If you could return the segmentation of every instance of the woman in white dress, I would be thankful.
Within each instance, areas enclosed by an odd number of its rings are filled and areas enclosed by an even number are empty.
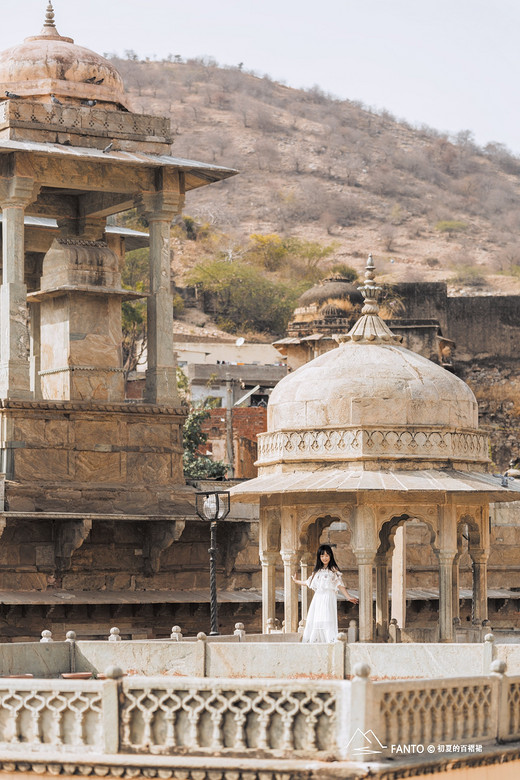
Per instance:
[[[316,564],[312,574],[305,582],[297,579],[295,574],[292,578],[298,585],[305,585],[315,591],[308,613],[302,642],[333,642],[337,639],[338,631],[337,608],[337,599],[336,594],[338,590],[352,603],[358,603],[358,599],[350,595],[344,585],[342,576],[335,561],[332,549],[329,545],[321,545],[317,552]]]

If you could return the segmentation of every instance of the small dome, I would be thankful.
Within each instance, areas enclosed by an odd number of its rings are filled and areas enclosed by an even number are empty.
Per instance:
[[[378,315],[378,288],[373,281],[374,267],[370,256],[362,290],[365,301],[361,317],[347,334],[337,336],[340,346],[305,364],[279,382],[271,394],[268,405],[267,433],[260,436],[258,465],[263,473],[274,470],[323,469],[325,463],[348,469],[363,462],[365,468],[395,468],[396,462],[407,468],[423,467],[426,462],[436,468],[456,462],[481,467],[488,462],[487,439],[478,429],[478,409],[475,397],[469,386],[455,375],[424,357],[399,345],[399,340]]]
[[[453,374],[418,354],[397,345],[348,342],[320,356],[283,378],[272,391],[268,406],[268,432],[287,429],[322,428],[352,426],[408,426],[427,425],[442,426],[451,429],[476,429],[478,424],[477,402],[469,386]]]
[[[341,277],[331,277],[321,281],[316,285],[303,293],[299,299],[299,306],[309,306],[313,304],[322,304],[332,299],[348,299],[353,304],[363,304],[363,296],[354,285]]]
[[[125,107],[126,101],[122,78],[116,69],[107,59],[88,49],[74,44],[73,39],[59,35],[54,23],[54,10],[49,2],[44,27],[39,35],[26,38],[24,42],[0,53],[0,95],[8,91],[14,93],[22,98],[30,98],[37,101],[49,102],[51,94],[70,103],[79,103],[83,100],[94,100],[99,104],[113,104]]]

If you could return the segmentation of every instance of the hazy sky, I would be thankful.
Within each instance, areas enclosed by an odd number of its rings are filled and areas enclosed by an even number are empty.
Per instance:
[[[54,0],[59,33],[75,38],[75,42],[102,53],[135,50],[139,55],[162,58],[171,53],[187,57],[207,55],[228,66],[242,62],[246,68],[296,87],[316,85],[338,97],[362,101],[367,106],[385,109],[415,124],[425,124],[450,133],[470,129],[480,145],[496,140],[520,155],[520,103],[518,93],[520,66],[520,0],[302,0],[97,0]],[[41,29],[47,0],[20,0],[9,3],[8,23],[0,25],[0,50],[15,44]]]

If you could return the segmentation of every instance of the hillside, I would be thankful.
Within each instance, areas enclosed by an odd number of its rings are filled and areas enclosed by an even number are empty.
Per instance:
[[[353,102],[334,100],[316,89],[302,92],[236,69],[221,68],[209,60],[141,62],[131,52],[128,59],[114,58],[136,111],[171,116],[175,139],[172,153],[237,168],[241,175],[188,195],[185,212],[219,236],[218,250],[233,259],[251,233],[291,236],[332,246],[332,251],[318,266],[321,276],[332,263],[346,263],[360,270],[369,251],[377,258],[379,274],[388,281],[449,280],[452,292],[520,294],[520,161],[499,144],[477,148],[467,132],[452,140],[429,128],[415,129],[385,113],[376,114]],[[209,247],[178,237],[175,270],[181,281],[186,270],[207,254]]]

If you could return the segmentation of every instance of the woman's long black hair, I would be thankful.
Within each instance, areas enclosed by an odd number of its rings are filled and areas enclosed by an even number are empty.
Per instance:
[[[334,571],[339,571],[339,568],[335,560],[331,545],[324,544],[320,545],[317,551],[316,563],[313,572],[313,574],[322,569],[325,568],[321,560],[321,555],[324,551],[330,556],[330,560],[327,569]]]

